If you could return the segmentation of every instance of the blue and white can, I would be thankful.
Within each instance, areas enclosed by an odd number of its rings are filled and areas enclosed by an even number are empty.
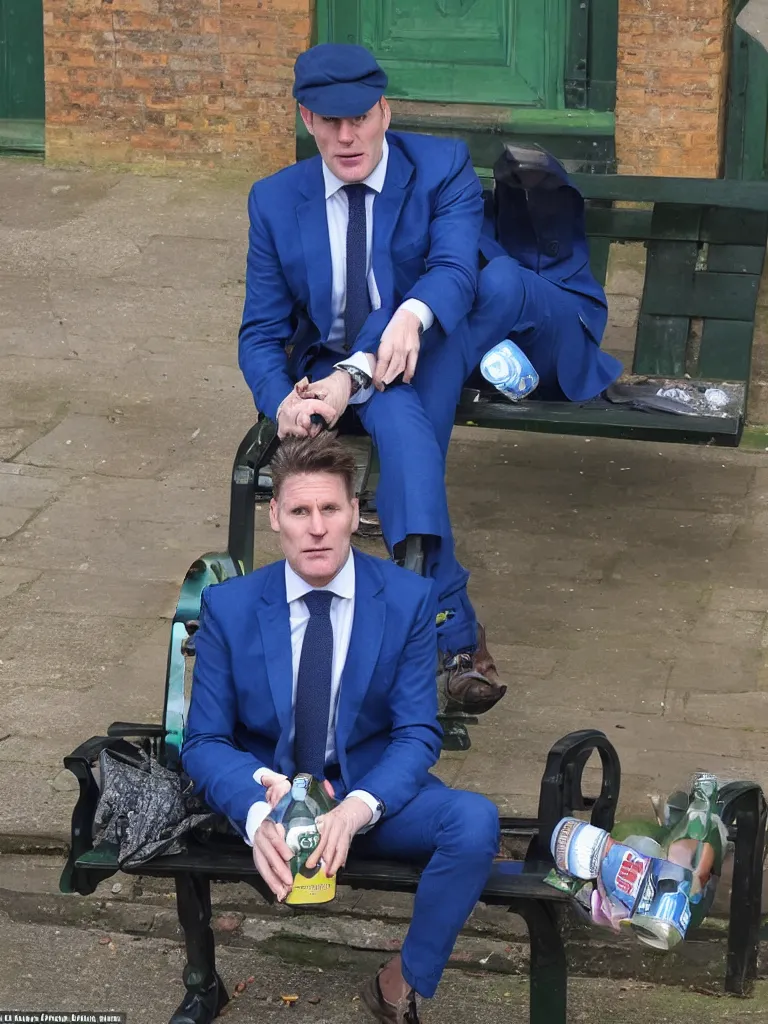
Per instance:
[[[486,353],[480,363],[481,372],[484,378],[492,384],[506,397],[513,401],[519,401],[533,392],[539,383],[539,376],[529,359],[513,341],[505,339]]]

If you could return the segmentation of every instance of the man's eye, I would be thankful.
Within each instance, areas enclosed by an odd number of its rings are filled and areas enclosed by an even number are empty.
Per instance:
[[[334,125],[339,122],[339,118],[329,117],[323,117],[323,122],[329,125]]]
[[[323,507],[323,514],[332,514],[338,511],[339,507],[335,505],[327,505]]]
[[[293,508],[291,514],[298,516],[306,515],[307,511],[306,508],[302,508]]]

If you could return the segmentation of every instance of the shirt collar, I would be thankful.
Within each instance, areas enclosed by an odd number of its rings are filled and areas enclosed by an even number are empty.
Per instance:
[[[363,183],[377,193],[382,191],[386,175],[388,160],[388,144],[386,136],[383,141],[382,155],[379,162]],[[336,176],[323,161],[322,166],[325,188],[325,196],[326,200],[335,194],[347,184]]]
[[[332,592],[337,597],[353,600],[355,591],[355,570],[353,553],[350,548],[348,559],[330,583],[322,588],[315,588],[298,575],[285,560],[285,571],[286,595],[288,603],[302,598],[308,593],[315,589]]]

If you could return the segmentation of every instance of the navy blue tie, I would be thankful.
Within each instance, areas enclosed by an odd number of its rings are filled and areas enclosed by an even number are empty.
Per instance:
[[[367,280],[367,247],[366,208],[365,199],[369,188],[365,184],[360,183],[343,186],[348,197],[349,211],[346,244],[346,301],[344,317],[345,335],[345,349],[350,350],[371,310],[371,305]]]
[[[334,595],[329,591],[312,590],[303,597],[310,614],[303,640],[299,666],[295,710],[295,731],[294,752],[297,772],[309,773],[319,779],[323,778],[325,769],[325,756],[331,705],[333,650],[333,630],[330,615],[331,603]]]

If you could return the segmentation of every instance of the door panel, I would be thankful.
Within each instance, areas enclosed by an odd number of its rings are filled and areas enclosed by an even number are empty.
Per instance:
[[[0,0],[0,148],[40,149],[43,141],[45,109],[42,0]]]
[[[327,0],[318,4],[319,40],[360,42],[374,53],[390,77],[389,97],[442,102],[478,103],[562,109],[566,27],[566,0],[379,0]]]

